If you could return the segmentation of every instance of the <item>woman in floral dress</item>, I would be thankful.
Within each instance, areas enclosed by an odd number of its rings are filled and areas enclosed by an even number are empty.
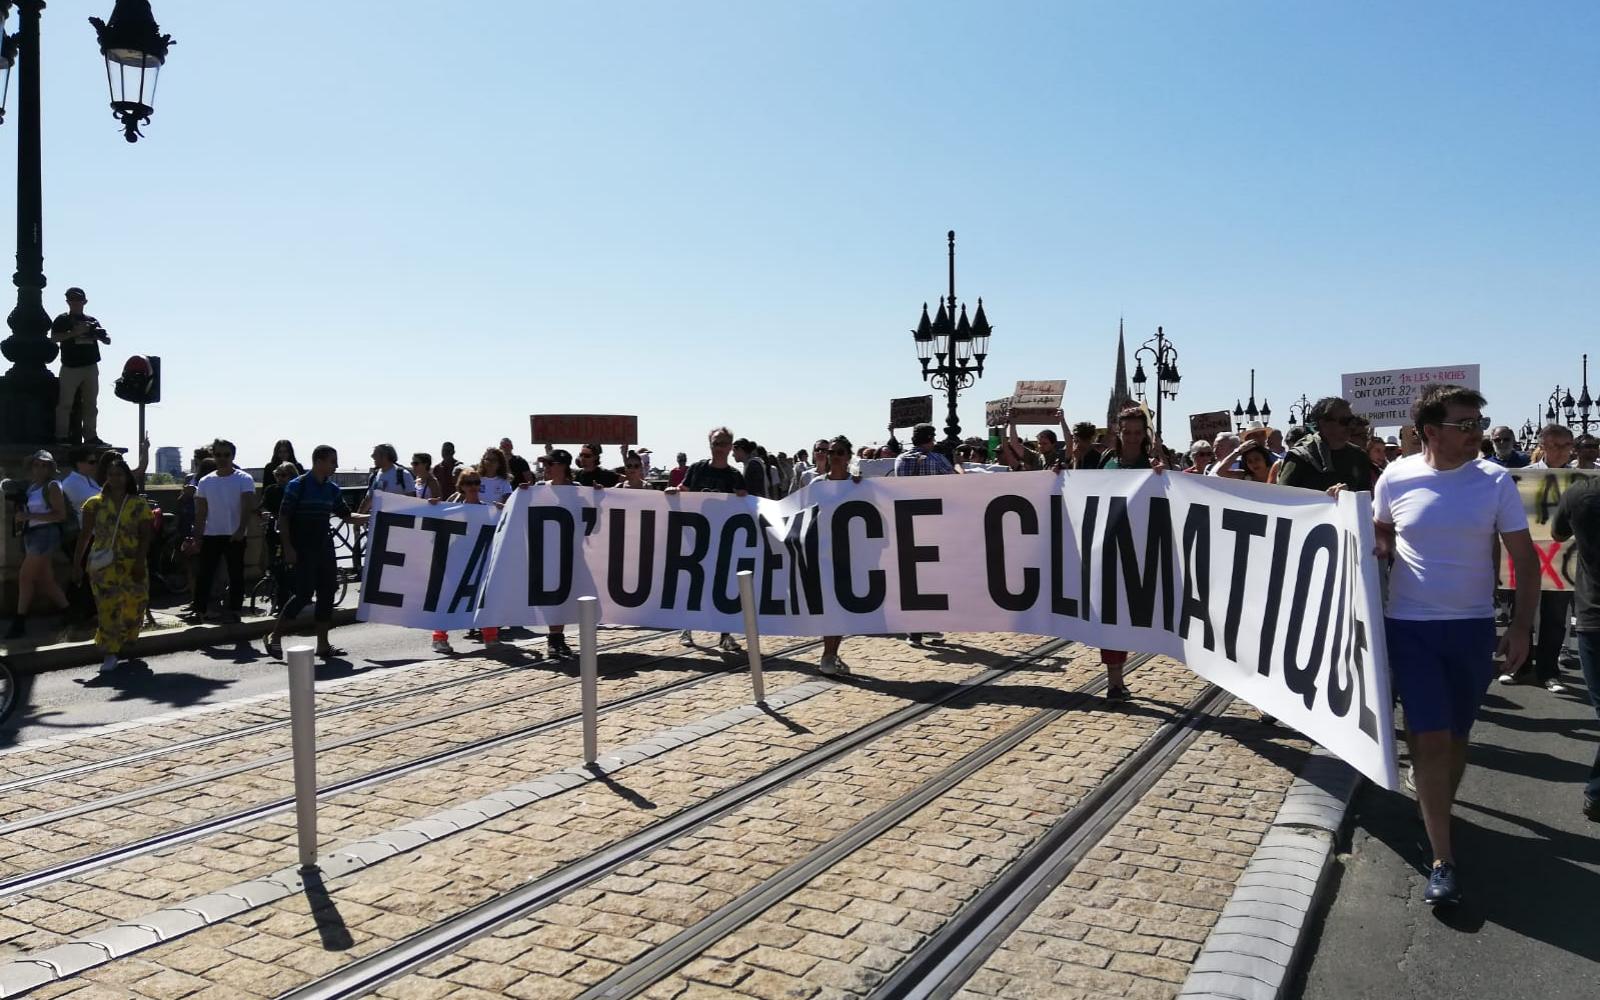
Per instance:
[[[103,492],[86,500],[81,511],[82,523],[74,572],[76,576],[86,569],[98,609],[98,629],[93,641],[106,655],[99,672],[108,673],[116,669],[124,645],[138,637],[145,617],[148,600],[147,559],[152,536],[152,519],[148,501],[132,493],[133,477],[122,455],[108,450],[100,459],[97,477]]]

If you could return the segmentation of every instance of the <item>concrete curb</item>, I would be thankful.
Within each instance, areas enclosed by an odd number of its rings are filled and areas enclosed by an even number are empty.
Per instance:
[[[1329,889],[1335,843],[1361,780],[1358,773],[1320,747],[1315,749],[1294,781],[1272,825],[1248,865],[1179,992],[1180,1000],[1277,1000],[1284,996],[1306,945],[1311,917]]]
[[[267,635],[276,619],[264,617],[227,625],[195,625],[149,633],[131,643],[124,655],[135,658],[153,656],[257,639]],[[104,656],[90,640],[40,646],[32,650],[4,652],[5,659],[14,671],[34,673],[96,663]],[[352,625],[357,620],[355,608],[338,608],[333,611],[333,626]]]

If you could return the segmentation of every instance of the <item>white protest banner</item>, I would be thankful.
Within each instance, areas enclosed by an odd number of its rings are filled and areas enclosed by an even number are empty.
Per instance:
[[[427,615],[429,629],[473,628],[478,587],[486,575],[494,534],[500,521],[500,509],[490,504],[431,503],[405,495],[373,492],[369,548],[358,613],[361,620],[400,625],[414,625],[418,614]]]
[[[743,626],[735,574],[754,571],[760,629],[768,635],[878,634],[926,631],[1005,631],[1067,637],[1089,645],[1178,656],[1199,674],[1310,736],[1385,787],[1396,788],[1388,678],[1368,494],[1326,495],[1247,482],[1127,471],[1077,471],[815,482],[782,500],[537,485],[512,494],[478,596],[480,624],[570,624],[580,596],[598,596],[603,621],[616,624],[740,632]],[[363,595],[414,628],[442,627],[441,609],[426,610],[433,533],[423,513],[374,536],[369,564],[383,567],[382,586],[370,583]]]
[[[1366,418],[1376,427],[1410,424],[1411,408],[1423,386],[1434,383],[1449,383],[1479,390],[1479,365],[1466,365],[1413,368],[1343,374],[1341,378],[1341,396],[1350,403],[1353,414]]]
[[[1040,380],[1024,381],[1018,380],[1011,400],[1010,419],[1019,425],[1056,424],[1059,420],[1054,413],[1061,408],[1066,380]]]

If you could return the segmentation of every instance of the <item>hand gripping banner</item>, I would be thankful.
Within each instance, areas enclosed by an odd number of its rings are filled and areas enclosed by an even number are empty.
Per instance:
[[[565,624],[575,621],[578,597],[597,596],[603,623],[742,632],[736,573],[752,569],[761,630],[768,634],[806,636],[948,631],[1003,631],[1065,637],[1096,647],[1172,655],[1206,678],[1311,737],[1385,787],[1397,787],[1388,676],[1369,495],[1345,494],[1336,501],[1316,492],[1207,477],[1116,470],[819,481],[781,500],[540,485],[514,492],[501,516],[491,507],[436,505],[390,494],[377,496],[360,610],[361,619],[424,628]]]

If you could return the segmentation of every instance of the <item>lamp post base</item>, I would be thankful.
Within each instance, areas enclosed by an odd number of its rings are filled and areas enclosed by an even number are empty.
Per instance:
[[[55,413],[59,392],[57,375],[42,366],[28,370],[19,365],[0,377],[0,455],[31,443],[36,451],[39,442],[55,442]],[[1,463],[10,471],[9,463]]]

